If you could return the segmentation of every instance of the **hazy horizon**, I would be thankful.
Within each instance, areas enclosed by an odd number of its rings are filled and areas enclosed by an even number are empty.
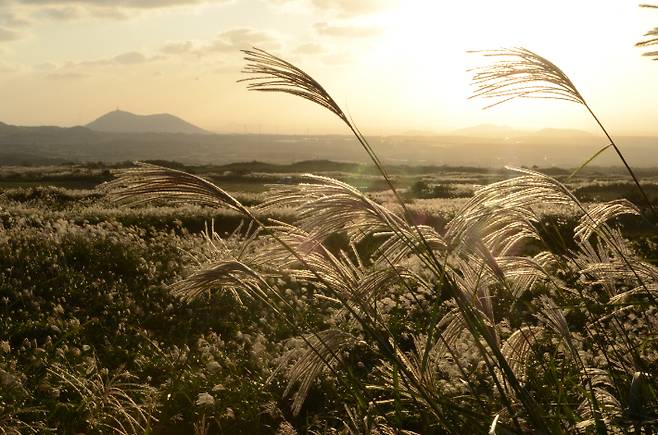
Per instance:
[[[563,68],[614,135],[658,136],[658,125],[650,118],[658,92],[658,63],[641,56],[642,50],[634,46],[658,19],[657,11],[638,8],[636,3],[583,1],[576,4],[562,0],[543,4],[513,0],[502,4],[481,0],[444,6],[430,0],[213,0],[124,0],[110,3],[102,0],[0,0],[0,90],[4,104],[0,105],[0,122],[16,125],[81,126],[116,108],[138,114],[171,113],[203,129],[219,133],[320,134],[348,134],[336,117],[307,102],[287,96],[249,93],[238,80],[243,63],[239,50],[259,46],[297,64],[319,80],[368,135],[444,134],[468,127],[486,124],[507,126],[513,129],[535,131],[543,128],[576,129],[598,134],[590,116],[580,105],[551,101],[520,101],[483,111],[483,101],[466,99],[471,93],[469,68],[481,64],[483,60],[465,50],[523,46],[544,56]]]
[[[484,123],[468,125],[442,130],[402,130],[398,132],[390,132],[380,135],[374,134],[370,137],[383,136],[427,136],[460,135],[468,136],[477,135],[484,138],[494,138],[501,139],[501,133],[528,134],[540,134],[545,131],[559,131],[588,134],[594,136],[602,136],[601,132],[595,129],[575,129],[563,128],[549,125],[537,128],[517,128],[507,125]],[[37,128],[44,127],[72,128],[77,127],[88,127],[100,118],[116,112],[126,113],[140,117],[146,117],[164,115],[171,115],[184,121],[188,120],[174,113],[163,112],[153,113],[134,113],[120,108],[116,108],[108,112],[91,117],[87,122],[66,125],[58,124],[11,124],[0,119],[0,123],[21,127]],[[352,137],[352,133],[339,131],[325,132],[298,132],[264,131],[229,130],[221,131],[204,129],[207,134],[229,135],[234,134],[261,135],[295,135],[302,136],[309,135],[313,136],[332,135]],[[195,127],[201,127],[191,123]]]

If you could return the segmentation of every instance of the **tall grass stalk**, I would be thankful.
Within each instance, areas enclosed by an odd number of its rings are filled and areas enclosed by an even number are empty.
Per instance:
[[[539,55],[524,48],[477,51],[473,52],[496,59],[494,63],[475,69],[473,80],[475,91],[471,98],[483,98],[497,100],[484,108],[490,108],[518,98],[549,99],[567,101],[583,105],[609,142],[584,163],[586,164],[611,146],[615,151],[631,177],[654,217],[658,217],[653,205],[632,169],[618,146],[585,99],[568,76],[555,64]]]
[[[644,35],[645,39],[635,44],[638,47],[652,47],[658,45],[658,27],[654,27],[653,29],[649,31]],[[648,51],[642,54],[653,59],[651,60],[658,60],[658,51]],[[658,9],[658,5],[648,4],[641,4],[640,7]]]
[[[308,349],[289,369],[287,393],[294,390],[292,411],[299,414],[319,375],[331,372],[352,394],[356,409],[347,408],[342,419],[348,431],[367,426],[388,434],[403,430],[450,433],[463,424],[475,431],[501,433],[557,433],[591,429],[604,434],[609,428],[650,427],[656,404],[653,385],[658,354],[656,338],[631,331],[620,315],[637,311],[649,329],[658,325],[647,310],[653,310],[658,289],[658,268],[637,257],[616,228],[607,223],[620,216],[640,213],[633,205],[615,200],[588,210],[562,183],[536,171],[516,170],[519,176],[481,188],[441,234],[431,226],[417,225],[372,146],[323,87],[303,70],[261,49],[245,50],[248,89],[264,92],[281,92],[304,98],[331,111],[348,127],[383,176],[400,205],[400,213],[383,206],[351,186],[331,178],[305,175],[299,185],[273,187],[266,201],[252,210],[209,181],[175,170],[145,164],[121,174],[105,187],[114,200],[130,206],[148,201],[189,202],[237,210],[257,229],[244,235],[244,245],[235,253],[218,248],[217,257],[171,288],[174,293],[189,300],[216,288],[234,293],[237,303],[243,294],[256,299],[276,313],[300,336]],[[495,104],[519,97],[557,98],[588,105],[570,80],[555,65],[524,49],[485,53],[489,56],[512,56],[514,60],[477,72],[478,96],[501,99]],[[272,280],[293,279],[313,288],[318,302],[333,309],[323,329],[299,320],[292,305]],[[543,220],[535,211],[539,205],[576,206],[580,211],[569,248],[561,234],[563,250],[551,252],[552,243],[539,231]],[[293,225],[259,218],[262,212],[283,206],[294,209],[298,220]],[[345,353],[367,351],[374,360],[365,376],[353,367]],[[402,329],[385,301],[402,296],[410,299]],[[342,232],[348,239],[347,246],[330,246],[327,235]],[[551,392],[541,379],[550,380],[559,392]]]

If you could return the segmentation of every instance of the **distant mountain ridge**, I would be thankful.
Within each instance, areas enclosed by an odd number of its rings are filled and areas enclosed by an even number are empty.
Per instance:
[[[285,164],[305,160],[326,160],[361,163],[367,162],[367,156],[351,136],[331,135],[216,134],[144,133],[118,133],[97,131],[81,126],[67,128],[52,126],[31,127],[0,124],[0,165],[70,161],[85,162],[93,161],[114,162],[133,160],[166,160],[189,164],[223,164],[256,160],[263,162]],[[418,136],[376,136],[368,137],[384,164],[472,166],[500,167],[504,166],[576,167],[604,146],[605,139],[585,132],[553,129],[546,131],[521,131],[521,136],[511,137],[498,135],[489,138],[459,134]],[[632,167],[658,167],[658,137],[644,136],[618,136],[617,140],[623,145],[625,156]],[[599,155],[594,163],[599,166],[621,166],[616,153],[608,151]]]
[[[492,124],[478,124],[480,125],[471,126],[454,130],[453,133],[460,136],[475,137],[497,137],[516,136],[529,133],[526,131],[518,130],[511,127]]]
[[[546,139],[565,138],[572,139],[579,138],[592,139],[598,136],[586,131],[575,129],[553,128],[545,128],[538,130],[522,130],[503,125],[489,124],[481,124],[454,130],[453,133],[460,136],[486,138],[496,138],[500,139],[507,138],[528,138],[533,137],[537,139]]]
[[[166,113],[147,115],[139,115],[118,109],[101,116],[85,126],[91,130],[102,132],[119,133],[170,133],[193,134],[209,134],[211,133],[198,127],[176,116]]]

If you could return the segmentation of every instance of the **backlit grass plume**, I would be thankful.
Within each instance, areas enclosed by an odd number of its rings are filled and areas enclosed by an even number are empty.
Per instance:
[[[651,383],[642,379],[654,380],[658,359],[655,337],[646,332],[657,328],[654,296],[658,274],[655,266],[639,260],[610,220],[639,212],[629,203],[617,200],[591,207],[584,204],[561,182],[537,171],[518,169],[519,176],[480,188],[443,230],[415,224],[400,195],[394,207],[385,206],[343,181],[303,174],[301,184],[273,187],[261,205],[248,208],[218,186],[193,175],[150,165],[130,170],[107,186],[111,198],[128,206],[149,201],[195,202],[209,207],[228,207],[240,213],[254,228],[235,249],[220,248],[199,265],[199,269],[169,288],[174,294],[188,301],[214,290],[251,298],[277,315],[295,336],[277,371],[288,378],[284,395],[291,395],[292,414],[302,416],[315,387],[331,386],[341,390],[347,406],[355,407],[344,420],[365,412],[399,434],[408,429],[425,433],[447,433],[463,427],[478,433],[494,428],[497,433],[560,433],[591,426],[605,434],[605,424],[625,432],[630,426],[618,418],[634,418],[639,425],[652,424],[655,396],[625,393]],[[550,98],[588,105],[569,78],[554,64],[526,49],[483,52],[501,62],[476,71],[477,96],[496,99],[496,105],[514,98]],[[292,94],[318,104],[336,114],[352,131],[394,191],[393,183],[365,138],[319,83],[295,66],[264,51],[257,49],[245,51],[249,90]],[[579,216],[571,230],[560,233],[562,244],[550,239],[540,207],[574,208]],[[288,207],[296,219],[291,222],[261,219],[265,212]],[[301,303],[286,282],[305,289],[310,297]],[[641,328],[623,323],[623,314],[644,319]],[[597,379],[605,376],[606,394]],[[220,241],[215,233],[206,239]]]
[[[187,203],[191,202],[201,205],[213,207],[225,207],[249,215],[249,211],[231,195],[211,182],[200,177],[181,171],[145,163],[138,162],[135,168],[121,172],[116,179],[104,184],[103,188],[109,195],[111,199],[119,204],[132,206],[157,200],[166,200],[171,203]]]
[[[242,72],[254,75],[240,80],[238,82],[249,82],[247,86],[250,90],[265,92],[282,92],[301,97],[324,107],[331,111],[349,125],[349,121],[344,113],[333,99],[321,85],[314,79],[296,66],[265,51],[257,48],[250,50],[243,50],[247,64]]]
[[[495,102],[485,107],[489,108],[516,98],[540,98],[564,100],[585,104],[583,97],[566,74],[552,62],[524,48],[505,49],[473,52],[498,60],[492,64],[474,69],[473,83],[476,88],[471,98],[479,97],[496,100]]]
[[[399,198],[397,191],[377,155],[365,137],[324,88],[317,81],[304,71],[290,63],[261,49],[255,48],[251,50],[241,50],[245,54],[244,59],[247,63],[242,72],[251,76],[240,80],[237,82],[247,82],[247,88],[252,91],[285,93],[303,98],[327,109],[339,117],[350,130],[376,166],[395,195]]]
[[[658,27],[654,27],[654,29],[650,30],[644,35],[645,39],[641,41],[636,44],[637,47],[649,47],[658,46]],[[652,60],[658,60],[658,51],[648,51],[642,54],[645,56],[652,58]],[[658,5],[642,4],[641,7],[658,9]]]
[[[606,137],[609,143],[596,152],[591,158],[585,161],[571,176],[590,162],[607,148],[612,146],[628,171],[652,213],[654,217],[658,217],[651,202],[635,174],[617,145],[570,78],[555,64],[547,59],[525,48],[511,48],[507,49],[473,51],[485,57],[494,59],[494,63],[473,69],[473,83],[475,90],[471,98],[481,98],[497,100],[492,104],[486,105],[485,109],[519,98],[550,99],[568,101],[580,104],[586,108]]]
[[[55,364],[47,368],[53,379],[66,393],[71,395],[71,401],[78,400],[76,410],[85,417],[85,421],[93,432],[101,433],[108,432],[124,435],[150,432],[151,425],[155,420],[155,400],[156,390],[149,385],[136,382],[133,375],[122,369],[113,374],[104,374],[97,366],[96,360],[91,360],[85,371],[81,372],[75,368],[62,364]]]

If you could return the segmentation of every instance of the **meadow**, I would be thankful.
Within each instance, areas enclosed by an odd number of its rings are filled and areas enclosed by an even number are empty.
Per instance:
[[[95,186],[127,168],[98,165],[66,165],[50,167],[4,167],[0,173],[0,293],[1,309],[0,363],[2,387],[0,426],[5,433],[104,433],[118,430],[127,433],[248,433],[341,432],[378,424],[372,406],[391,408],[393,422],[420,432],[441,431],[428,416],[407,407],[408,393],[401,385],[391,401],[375,390],[366,390],[375,401],[363,409],[350,384],[341,382],[338,373],[326,373],[306,388],[304,404],[293,409],[290,391],[285,395],[291,369],[308,348],[299,335],[299,328],[336,326],[343,313],[322,297],[319,285],[288,271],[267,279],[284,301],[293,319],[285,319],[256,298],[250,298],[237,291],[213,291],[188,300],[171,294],[169,286],[189,276],[199,265],[218,260],[219,252],[235,252],[255,230],[239,212],[205,206],[159,203],[129,208],[119,206]],[[394,178],[418,222],[444,233],[446,225],[484,184],[511,179],[512,172],[472,168],[399,168]],[[430,282],[416,292],[397,284],[380,301],[386,326],[408,351],[418,345],[415,333],[426,328],[424,313],[447,298]],[[262,167],[243,168],[236,174],[223,168],[177,167],[233,186],[235,198],[257,210],[268,198],[268,183],[280,183],[273,190],[295,187],[290,179],[303,173],[280,167],[276,172],[262,172]],[[590,208],[609,196],[634,195],[633,186],[621,177],[591,170],[569,184]],[[463,352],[462,374],[443,362],[438,382],[452,395],[463,389],[464,376],[486,388],[487,377],[463,335],[453,342],[453,352]],[[357,344],[341,357],[354,366],[350,374],[365,383],[385,375],[371,344]],[[373,186],[366,196],[376,203],[394,209],[396,199],[373,181],[366,168],[319,172],[363,186]],[[652,228],[636,220],[625,221],[633,246],[655,265],[658,256],[657,237]],[[552,205],[540,211],[540,224],[559,223],[561,232],[572,232],[577,224],[577,207]],[[586,328],[586,310],[566,293],[559,301],[570,305],[568,317],[571,328]],[[259,219],[293,223],[297,212],[284,205],[258,211]],[[620,324],[637,334],[643,326],[642,315],[655,316],[655,305]],[[351,249],[347,232],[324,242],[334,252]],[[551,364],[556,356],[545,341],[541,364]],[[655,355],[655,340],[644,343],[642,352]],[[503,298],[494,308],[502,312],[508,300]],[[77,183],[78,189],[62,187],[62,181]],[[361,256],[373,249],[361,241]],[[422,274],[422,263],[408,266]],[[554,401],[560,392],[544,392]],[[646,173],[650,186],[657,174]],[[515,325],[503,325],[508,334]],[[589,347],[578,352],[596,352]],[[219,249],[217,234],[223,238]]]
[[[484,52],[495,63],[474,72],[475,97],[494,100],[493,106],[514,98],[562,99],[585,107],[610,142],[575,171],[552,168],[495,169],[388,166],[379,159],[377,151],[322,86],[301,69],[260,49],[244,51],[249,90],[292,94],[324,107],[338,117],[373,163],[369,166],[327,162],[307,162],[279,167],[255,162],[227,167],[187,167],[170,161],[108,166],[97,164],[2,169],[0,203],[0,430],[5,433],[347,433],[351,434],[436,433],[655,433],[658,428],[658,231],[658,183],[656,171],[631,169],[623,153],[572,82],[557,66],[525,48]],[[618,154],[621,169],[598,169],[589,164],[604,150]]]

